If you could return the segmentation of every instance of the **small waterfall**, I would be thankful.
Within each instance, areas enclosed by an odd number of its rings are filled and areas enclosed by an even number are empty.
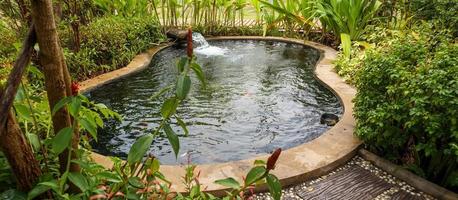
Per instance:
[[[209,56],[214,56],[223,55],[226,53],[227,49],[225,49],[209,45],[209,44],[205,39],[202,34],[201,34],[197,32],[193,32],[192,36],[193,40],[193,44],[195,47],[195,52],[198,54]]]
[[[210,47],[209,43],[206,41],[202,34],[201,34],[197,32],[193,32],[192,34],[193,44],[196,46],[194,47],[201,48],[206,48]]]

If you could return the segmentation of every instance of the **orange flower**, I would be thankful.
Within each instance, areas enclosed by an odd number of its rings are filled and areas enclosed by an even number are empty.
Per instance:
[[[277,148],[279,149],[276,149],[268,159],[267,164],[267,170],[273,170],[275,167],[275,165],[281,153],[281,148]]]
[[[193,54],[193,43],[192,34],[192,30],[191,26],[188,30],[187,41],[187,56],[190,58],[192,58]]]

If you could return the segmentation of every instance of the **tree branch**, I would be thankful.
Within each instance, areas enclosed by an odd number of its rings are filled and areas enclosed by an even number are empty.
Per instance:
[[[24,40],[22,49],[20,54],[14,65],[13,69],[9,75],[6,86],[4,91],[0,92],[1,96],[0,97],[0,128],[0,137],[6,129],[8,114],[11,108],[19,86],[24,72],[30,61],[32,54],[34,46],[37,40],[34,26],[33,24],[30,28],[26,39]]]

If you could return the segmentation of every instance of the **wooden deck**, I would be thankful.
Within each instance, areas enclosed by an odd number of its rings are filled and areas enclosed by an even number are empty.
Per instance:
[[[399,180],[374,166],[368,162],[359,157],[355,157],[352,161],[330,173],[317,179],[307,181],[302,184],[288,188],[284,188],[282,199],[287,200],[360,200],[381,199],[404,200],[418,200],[435,199],[431,197]],[[257,194],[254,199],[271,199],[268,194]]]

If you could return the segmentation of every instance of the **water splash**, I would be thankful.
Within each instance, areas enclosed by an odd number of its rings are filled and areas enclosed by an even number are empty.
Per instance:
[[[209,44],[201,34],[197,32],[193,32],[192,36],[194,45],[196,47],[194,51],[198,54],[208,56],[219,56],[224,55],[227,51],[227,49],[225,49],[209,45]]]

